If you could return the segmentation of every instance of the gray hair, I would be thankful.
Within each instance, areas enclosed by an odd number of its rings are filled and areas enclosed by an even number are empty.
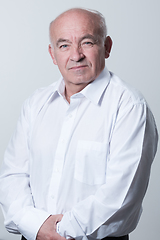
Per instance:
[[[72,8],[62,13],[50,23],[49,30],[49,34],[50,40],[51,42],[51,27],[52,23],[56,21],[56,19],[57,19],[62,15],[68,12],[73,11],[82,11],[94,14],[96,15],[94,16],[98,18],[98,20],[97,24],[100,31],[100,34],[103,40],[104,41],[105,41],[107,34],[107,29],[106,22],[104,17],[99,11],[90,9],[82,8]]]

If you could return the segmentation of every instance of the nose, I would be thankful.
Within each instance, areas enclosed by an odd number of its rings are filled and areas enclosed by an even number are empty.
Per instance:
[[[72,47],[70,54],[70,60],[73,61],[78,62],[82,61],[85,57],[83,53],[82,48],[78,47],[79,46],[76,46]]]

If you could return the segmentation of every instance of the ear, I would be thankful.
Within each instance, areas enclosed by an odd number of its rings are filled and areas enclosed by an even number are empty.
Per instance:
[[[110,36],[107,36],[105,42],[105,58],[107,58],[111,55],[110,54],[112,46],[112,40]]]
[[[50,43],[48,49],[50,55],[52,59],[54,64],[57,65],[57,63],[55,57],[54,50],[51,45]]]

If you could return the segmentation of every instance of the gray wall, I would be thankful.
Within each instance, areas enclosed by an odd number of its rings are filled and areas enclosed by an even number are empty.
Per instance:
[[[160,63],[159,59],[160,53],[160,13],[159,15],[160,3],[158,0],[137,0],[133,1],[125,0],[117,1],[119,0],[80,0],[55,1],[51,0],[0,0],[0,87],[0,111],[1,115],[0,134],[0,165],[2,163],[4,151],[15,126],[23,101],[36,89],[42,86],[46,86],[59,78],[59,73],[57,67],[53,65],[48,52],[48,28],[50,21],[63,11],[72,7],[85,7],[99,10],[105,15],[109,34],[112,38],[114,43],[111,56],[106,63],[109,69],[140,90],[146,98],[154,114],[158,127],[160,126],[160,118],[159,107],[160,99],[159,95],[160,85],[160,73],[159,75]],[[160,166],[159,157],[160,153],[158,152],[152,168],[151,179],[144,203],[144,211],[137,229],[131,235],[130,240],[142,240],[159,239],[160,207],[159,209],[160,197],[160,176],[159,172]],[[21,238],[8,233],[3,226],[3,217],[0,211],[0,240],[12,240]]]

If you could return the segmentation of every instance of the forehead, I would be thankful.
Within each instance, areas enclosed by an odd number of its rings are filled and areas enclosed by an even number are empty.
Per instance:
[[[53,41],[58,39],[59,38],[77,38],[82,37],[82,36],[87,34],[96,35],[98,31],[98,25],[97,23],[98,19],[93,15],[96,15],[91,13],[91,14],[80,12],[74,12],[70,13],[67,13],[57,18],[53,23],[50,30],[51,36]]]

